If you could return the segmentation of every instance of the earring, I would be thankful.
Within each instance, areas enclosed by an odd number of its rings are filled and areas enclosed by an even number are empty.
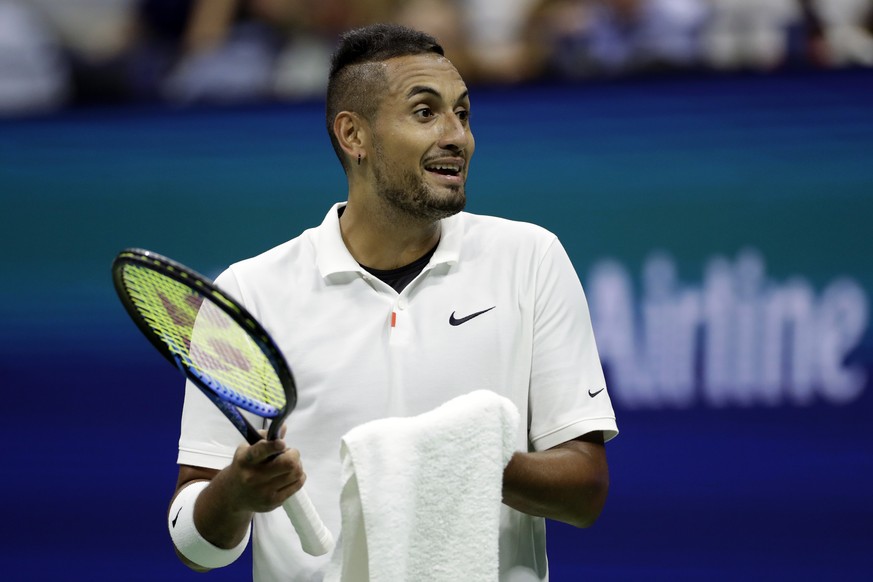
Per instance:
[[[357,156],[357,165],[360,165],[361,163],[361,156],[360,152]]]

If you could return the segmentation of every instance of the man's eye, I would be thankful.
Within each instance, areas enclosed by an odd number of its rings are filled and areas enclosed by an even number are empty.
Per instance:
[[[470,114],[471,113],[467,110],[458,110],[457,112],[456,110],[456,115],[460,120],[465,122],[469,120]]]
[[[430,108],[426,107],[422,107],[414,111],[415,115],[421,118],[429,118],[433,116],[433,112]]]

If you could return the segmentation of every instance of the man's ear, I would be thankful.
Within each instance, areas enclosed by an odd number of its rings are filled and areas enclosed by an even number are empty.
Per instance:
[[[352,164],[359,163],[357,160],[366,158],[368,153],[369,139],[369,125],[361,116],[356,113],[347,111],[341,111],[335,118],[333,126],[333,130],[339,144],[348,157]]]

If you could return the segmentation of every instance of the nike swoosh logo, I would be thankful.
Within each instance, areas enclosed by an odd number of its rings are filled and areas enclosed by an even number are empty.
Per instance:
[[[449,319],[449,324],[453,326],[457,326],[462,324],[497,307],[492,305],[492,307],[484,310],[473,313],[464,317],[458,318],[455,317],[455,312],[452,312]]]
[[[594,398],[595,397],[599,394],[605,390],[605,388],[602,388],[596,391],[592,391],[589,389],[588,393],[590,397]]]
[[[172,527],[175,527],[176,523],[181,512],[184,506],[182,507],[180,507],[180,508],[176,515],[173,519],[171,523]]]

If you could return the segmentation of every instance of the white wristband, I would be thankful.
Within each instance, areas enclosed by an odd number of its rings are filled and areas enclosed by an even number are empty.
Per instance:
[[[175,546],[184,557],[200,566],[211,569],[224,567],[234,562],[243,553],[249,540],[251,532],[251,524],[248,528],[245,537],[235,548],[229,549],[219,548],[202,537],[195,527],[193,516],[195,503],[199,495],[208,485],[209,481],[199,481],[188,485],[177,495],[172,504],[168,516],[168,527],[171,538]]]

